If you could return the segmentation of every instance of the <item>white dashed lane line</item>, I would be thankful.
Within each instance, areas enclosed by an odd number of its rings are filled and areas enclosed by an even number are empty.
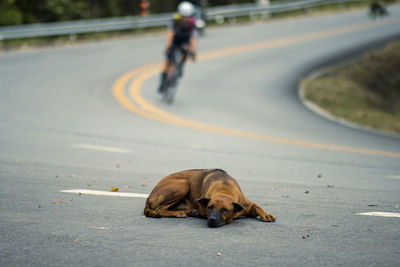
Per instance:
[[[86,144],[74,144],[73,147],[83,149],[95,150],[108,152],[121,153],[132,153],[131,151],[126,149],[115,147],[106,146],[102,146]]]
[[[81,194],[88,195],[98,195],[102,196],[121,197],[130,197],[143,198],[147,198],[149,194],[133,193],[118,192],[100,191],[94,190],[78,189],[74,189],[72,190],[60,190],[60,192],[67,193]]]
[[[396,218],[400,218],[400,213],[386,212],[366,212],[362,213],[358,213],[358,215],[368,216],[381,217],[387,217]]]

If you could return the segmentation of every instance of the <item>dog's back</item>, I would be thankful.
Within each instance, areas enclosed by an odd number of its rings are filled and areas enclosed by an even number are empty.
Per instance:
[[[242,192],[236,180],[223,170],[219,169],[213,169],[203,178],[202,185],[203,183],[202,190],[202,197],[209,197],[215,192],[223,192],[229,196],[232,192],[232,191],[239,192],[239,195],[242,195]]]
[[[240,189],[238,183],[228,173],[221,169],[191,169],[171,174],[162,179],[156,186],[153,190],[151,194],[156,194],[159,189],[165,184],[171,184],[172,181],[187,181],[186,186],[187,184],[189,192],[188,196],[192,201],[205,196],[205,194],[211,190],[213,190],[217,187],[221,188],[226,187],[230,188],[235,187]]]
[[[146,216],[155,217],[159,217],[157,212],[153,212],[161,207],[166,207],[169,209],[173,209],[177,206],[181,206],[182,203],[192,208],[197,208],[197,204],[195,200],[201,197],[204,179],[214,172],[225,172],[218,169],[192,169],[171,174],[161,179],[152,191],[146,201],[144,213]]]

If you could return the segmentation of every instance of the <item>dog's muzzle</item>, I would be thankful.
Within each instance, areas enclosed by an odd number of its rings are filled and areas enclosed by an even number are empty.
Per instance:
[[[211,227],[219,227],[223,225],[222,221],[220,217],[221,216],[216,216],[212,214],[211,215],[208,219],[208,226]]]
[[[216,218],[214,218],[210,217],[208,220],[208,226],[211,227],[217,227],[217,222]]]

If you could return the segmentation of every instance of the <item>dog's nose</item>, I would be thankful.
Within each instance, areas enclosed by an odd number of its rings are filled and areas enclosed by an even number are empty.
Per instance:
[[[208,226],[212,227],[216,227],[217,226],[217,222],[216,217],[210,217],[208,220]]]

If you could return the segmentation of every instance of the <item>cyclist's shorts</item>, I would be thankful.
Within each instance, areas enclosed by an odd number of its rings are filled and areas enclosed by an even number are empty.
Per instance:
[[[184,46],[189,44],[189,42],[185,43],[182,43],[179,45],[174,44],[172,45],[171,46],[168,50],[166,56],[167,59],[172,61],[175,57],[175,51],[176,53],[177,49],[181,49]]]

